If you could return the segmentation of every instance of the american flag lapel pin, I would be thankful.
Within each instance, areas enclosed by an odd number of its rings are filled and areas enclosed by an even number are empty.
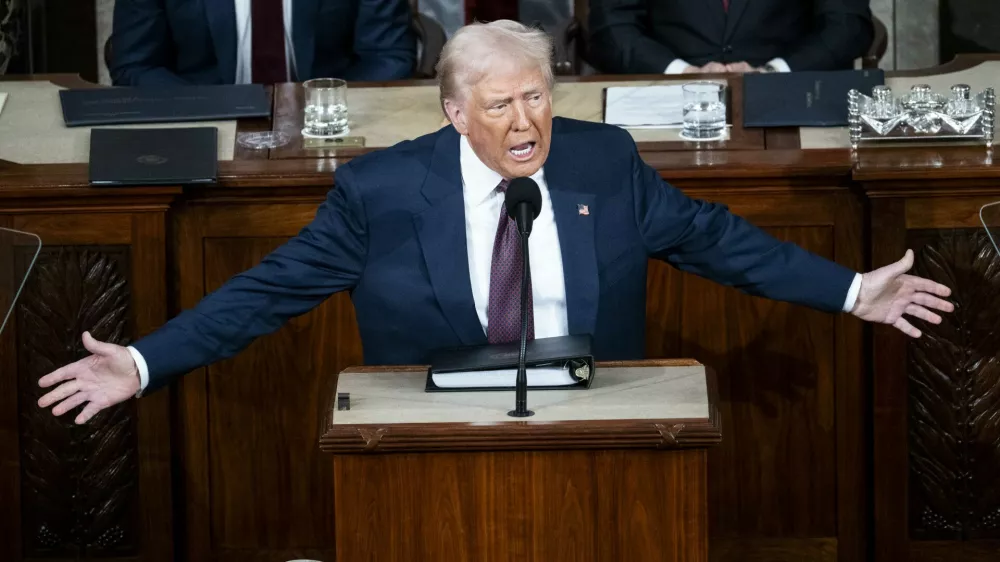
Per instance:
[[[582,216],[589,216],[589,206],[587,205],[582,204],[578,204],[578,214]]]

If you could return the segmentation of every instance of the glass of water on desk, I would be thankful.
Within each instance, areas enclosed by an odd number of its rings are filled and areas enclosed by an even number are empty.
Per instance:
[[[724,135],[726,126],[725,85],[714,82],[700,81],[682,85],[683,95],[683,124],[681,135],[685,140],[704,141],[721,139]]]
[[[310,137],[334,137],[343,135],[349,132],[348,121],[347,96],[347,84],[345,80],[333,78],[318,78],[303,82],[305,104],[303,136]]]

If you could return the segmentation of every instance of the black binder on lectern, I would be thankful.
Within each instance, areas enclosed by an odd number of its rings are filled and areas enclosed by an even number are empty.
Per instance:
[[[497,391],[514,389],[520,349],[519,341],[506,344],[493,344],[452,348],[437,351],[431,354],[426,383],[426,392],[445,391]],[[529,390],[561,390],[590,388],[595,374],[594,360],[591,349],[592,340],[589,334],[536,339],[526,342],[526,364]]]

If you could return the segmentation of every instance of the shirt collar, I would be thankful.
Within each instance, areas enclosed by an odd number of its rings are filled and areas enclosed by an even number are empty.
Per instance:
[[[475,153],[468,141],[467,135],[460,135],[460,164],[465,196],[475,205],[483,204],[494,194],[497,187],[504,178],[481,161]],[[543,167],[531,176],[539,185],[543,185],[544,178]]]

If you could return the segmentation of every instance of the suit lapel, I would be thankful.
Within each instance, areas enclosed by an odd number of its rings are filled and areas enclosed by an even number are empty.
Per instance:
[[[232,0],[203,0],[206,14],[216,55],[221,82],[229,84],[234,83],[236,76],[237,40],[236,27],[235,4]]]
[[[429,172],[421,189],[428,206],[414,215],[414,223],[433,290],[442,311],[461,341],[466,345],[478,345],[488,343],[477,314],[471,286],[464,215],[465,211],[459,154],[459,135],[450,127],[438,136]]]
[[[595,195],[586,188],[586,178],[573,163],[572,145],[558,134],[558,118],[554,127],[551,151],[544,168],[545,180],[549,190],[557,227],[563,266],[569,331],[571,335],[593,334],[595,329],[599,296],[598,275],[595,244]]]
[[[295,81],[304,81],[314,77],[312,69],[314,62],[316,32],[315,31],[316,19],[319,3],[315,0],[294,0],[292,7],[293,14],[292,22],[295,69]]]
[[[724,36],[724,41],[728,42],[731,38],[735,30],[740,18],[741,18],[749,0],[730,0],[728,14],[726,14],[726,24]],[[721,0],[712,0],[718,2],[721,6]]]

